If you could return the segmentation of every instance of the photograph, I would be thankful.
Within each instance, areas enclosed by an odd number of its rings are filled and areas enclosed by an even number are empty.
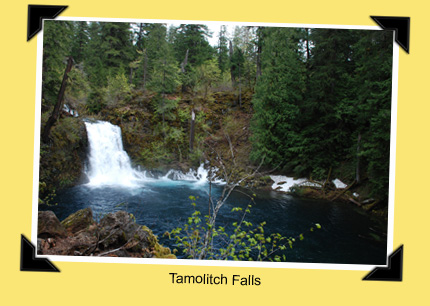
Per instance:
[[[393,181],[390,172],[395,154],[392,144],[393,114],[393,70],[394,35],[392,30],[348,28],[311,25],[295,25],[145,20],[139,21],[87,20],[44,20],[43,31],[38,35],[42,45],[40,81],[39,128],[34,138],[40,143],[39,162],[35,177],[38,181],[37,226],[37,255],[91,258],[162,258],[168,264],[172,260],[305,263],[355,265],[386,265],[392,238],[389,228]]]

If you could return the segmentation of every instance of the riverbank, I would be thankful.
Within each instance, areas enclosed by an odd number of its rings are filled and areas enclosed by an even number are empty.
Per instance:
[[[70,215],[60,223],[53,211],[39,211],[38,216],[38,235],[37,246],[38,254],[43,255],[61,255],[111,257],[161,258],[176,258],[169,249],[159,244],[157,238],[148,227],[137,224],[134,216],[124,211],[118,211],[114,213],[108,213],[97,223],[93,218],[93,213],[91,208],[84,208]]]
[[[280,175],[270,175],[270,178],[273,183],[270,188],[276,191],[293,195],[293,196],[312,199],[318,199],[333,202],[338,202],[356,205],[362,209],[386,220],[388,217],[388,212],[387,205],[383,205],[380,200],[370,197],[367,193],[366,186],[358,184],[354,181],[347,185],[338,178],[322,182],[320,181],[315,181],[303,178],[296,178]]]

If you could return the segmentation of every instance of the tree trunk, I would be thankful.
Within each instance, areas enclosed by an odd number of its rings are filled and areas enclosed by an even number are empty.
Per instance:
[[[229,50],[230,66],[231,78],[233,87],[237,86],[236,85],[236,82],[234,73],[234,69],[232,64],[233,52],[233,46],[231,41],[229,41]]]
[[[310,51],[309,42],[310,32],[309,34],[310,29],[306,29],[306,62],[309,63],[310,57]]]
[[[63,100],[66,87],[66,85],[68,77],[68,73],[71,71],[73,63],[73,58],[70,56],[68,60],[66,68],[58,96],[57,102],[51,115],[44,127],[42,135],[42,141],[46,143],[50,140],[49,139],[50,131],[52,127],[56,122],[59,116],[61,110],[63,106]]]
[[[241,93],[242,95],[241,88],[241,75],[240,64],[238,68],[239,76],[239,107],[242,108],[242,97]]]
[[[324,182],[323,186],[322,187],[322,192],[324,195],[325,191],[325,188],[330,179],[331,174],[332,170],[332,167],[330,167],[327,178]]]
[[[361,178],[360,177],[360,155],[359,157],[360,150],[361,134],[358,135],[357,146],[357,157],[356,174],[356,179],[357,183],[360,183]]]
[[[331,201],[335,201],[336,199],[342,195],[352,187],[356,182],[355,179],[348,187],[344,189],[333,198],[332,197]]]
[[[186,69],[185,69],[187,65],[188,61],[188,59],[189,49],[187,49],[184,60],[181,64],[180,67],[181,65],[181,73],[184,74],[186,73]],[[182,92],[186,92],[186,84],[182,84]]]
[[[259,46],[257,50],[256,67],[256,82],[261,75],[262,75],[261,66],[261,47]]]
[[[181,72],[184,73],[186,72],[186,69],[185,68],[187,64],[188,60],[189,49],[187,49],[184,60],[181,64]]]
[[[144,65],[143,70],[144,68],[143,81],[143,87],[144,91],[146,89],[147,75],[147,66],[148,62],[147,51],[148,50],[144,49]]]
[[[166,132],[165,127],[166,129],[165,120],[165,85],[166,79],[165,81],[166,75],[165,76],[166,70],[166,61],[164,58],[163,67],[163,82],[162,99],[162,115],[163,131],[165,141],[166,139]]]
[[[192,109],[191,118],[190,138],[189,148],[191,154],[193,151],[193,147],[195,132],[195,114],[194,109]]]
[[[353,203],[360,207],[363,205],[359,202],[355,200],[350,197],[348,197],[348,200]]]
[[[182,163],[182,152],[180,148],[179,144],[177,144],[179,155],[179,162]]]
[[[262,75],[261,64],[262,43],[262,38],[260,33],[259,35],[257,35],[258,39],[257,45],[257,49],[256,66],[256,81]],[[258,34],[259,29],[261,29],[260,27],[258,30],[257,28],[257,32]]]
[[[134,68],[130,67],[129,82],[131,84],[132,84],[133,78],[133,69]]]

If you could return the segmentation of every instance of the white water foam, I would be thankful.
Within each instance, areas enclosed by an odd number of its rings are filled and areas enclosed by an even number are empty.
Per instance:
[[[87,174],[90,186],[102,186],[109,185],[128,186],[132,187],[137,185],[146,179],[145,173],[136,170],[132,168],[130,158],[124,150],[121,137],[121,130],[118,126],[112,125],[110,122],[99,121],[95,122],[85,122],[88,136],[90,152],[89,153],[89,168]]]
[[[295,179],[291,177],[284,176],[278,175],[270,175],[271,178],[274,182],[273,186],[272,184],[272,189],[281,191],[286,192],[290,192],[291,187],[296,186],[294,185],[301,186],[319,186],[318,184],[309,182],[309,181],[303,178]]]
[[[224,182],[216,177],[216,173],[218,169],[215,167],[212,168],[211,174],[209,177],[209,170],[205,169],[203,162],[197,170],[191,169],[186,173],[176,170],[172,170],[174,169],[169,170],[167,174],[160,178],[162,180],[186,181],[194,182],[199,185],[202,185],[208,182],[210,178],[212,183],[221,184]]]
[[[290,192],[292,187],[296,185],[297,186],[321,187],[324,184],[321,182],[317,183],[311,182],[304,178],[301,178],[295,179],[292,177],[283,176],[279,175],[270,175],[271,178],[274,182],[273,186],[272,184],[272,189],[281,191],[286,192]],[[348,186],[338,179],[336,179],[332,181],[336,188],[340,189],[344,189]]]
[[[152,175],[147,175],[147,171],[141,171],[133,168],[129,157],[123,147],[120,127],[104,121],[87,122],[85,122],[89,143],[89,166],[86,172],[89,179],[88,185],[96,187],[113,185],[113,186],[137,187],[142,185],[146,182],[159,183],[177,182],[181,181],[190,182],[194,182],[198,186],[205,184],[210,180],[214,183],[222,185],[223,181],[215,177],[218,168],[213,167],[211,173],[205,168],[203,162],[197,170],[191,169],[186,173],[176,170],[169,170],[167,174],[158,179],[154,179]]]

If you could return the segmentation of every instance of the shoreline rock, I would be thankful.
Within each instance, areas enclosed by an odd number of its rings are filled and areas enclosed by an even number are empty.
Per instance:
[[[159,244],[157,238],[150,229],[145,226],[137,224],[133,215],[123,211],[108,214],[101,219],[99,223],[94,221],[91,208],[86,208],[73,213],[60,223],[58,219],[52,211],[45,211],[39,212],[38,225],[38,254],[43,255],[99,256],[120,257],[153,258],[177,258],[171,253],[170,249]]]

